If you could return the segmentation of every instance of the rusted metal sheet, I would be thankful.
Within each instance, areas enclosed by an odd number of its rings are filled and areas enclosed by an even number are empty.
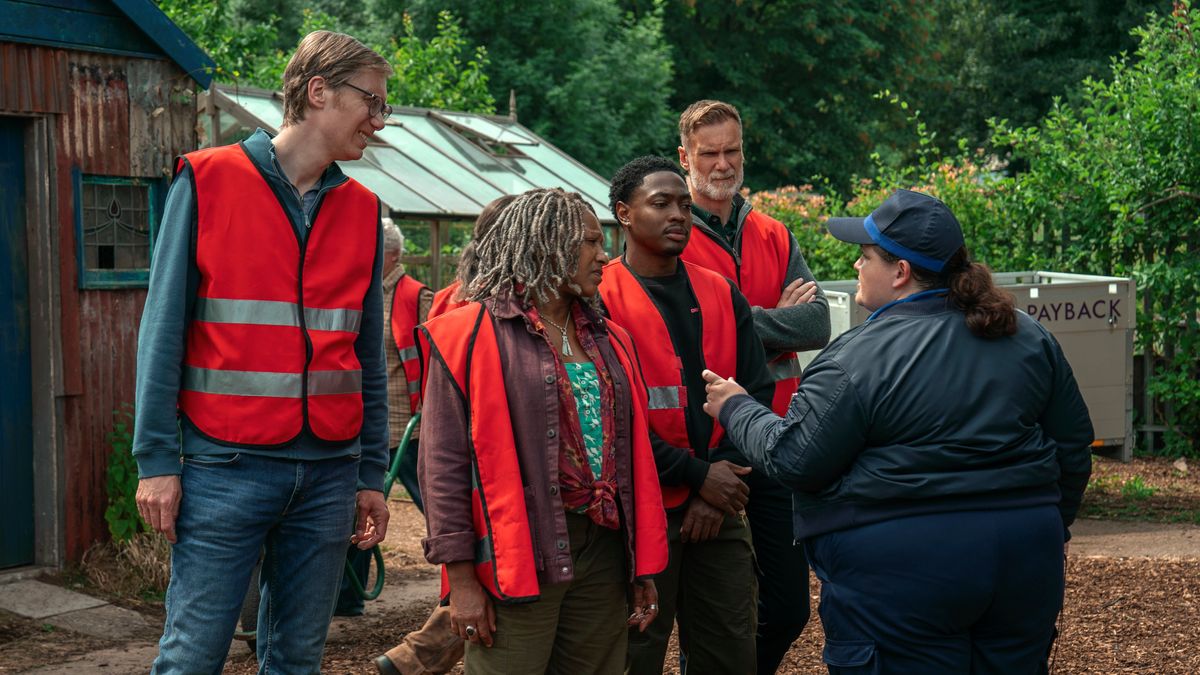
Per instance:
[[[195,149],[197,135],[196,98],[194,81],[169,62],[135,59],[128,62],[128,73],[130,104],[131,175],[149,177],[169,177],[172,173],[173,160],[177,156]]]
[[[32,45],[0,42],[0,111],[8,113],[61,113],[67,110],[68,92],[66,61],[66,54],[64,50]]]
[[[55,116],[55,137],[58,240],[64,407],[63,438],[66,474],[65,507],[66,558],[77,561],[89,545],[108,536],[103,514],[107,503],[105,483],[114,409],[134,401],[137,333],[146,290],[78,290],[73,169],[92,175],[154,177],[169,175],[173,157],[196,147],[196,112],[192,81],[168,61],[66,51],[62,68],[67,87],[64,114]]]
[[[129,99],[127,75],[127,64],[130,58],[103,55],[71,52],[67,68],[70,93],[68,114],[59,117],[58,151],[72,160],[84,173],[120,176],[130,176],[129,115]]]
[[[68,395],[87,394],[87,377],[79,363],[80,351],[94,346],[80,338],[79,301],[75,232],[75,198],[71,173],[77,166],[85,173],[118,176],[130,176],[129,103],[126,67],[131,58],[81,52],[67,52],[66,76],[69,86],[68,113],[56,116],[56,142],[60,227],[59,247],[60,261],[63,360],[66,377],[63,385]]]
[[[68,399],[65,411],[66,511],[67,557],[76,561],[89,545],[108,536],[104,516],[107,500],[105,487],[107,459],[112,447],[107,436],[113,429],[114,411],[134,402],[137,332],[146,295],[144,290],[92,290],[79,293],[79,315],[80,365],[85,384],[85,395]]]

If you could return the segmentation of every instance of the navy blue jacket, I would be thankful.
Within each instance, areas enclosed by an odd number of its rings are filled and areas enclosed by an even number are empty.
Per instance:
[[[944,295],[927,296],[891,305],[835,340],[809,365],[785,418],[780,418],[748,396],[733,396],[722,409],[720,419],[731,439],[757,469],[792,487],[796,538],[800,538],[910,515],[962,510],[980,510],[1058,504],[1066,528],[1074,521],[1091,469],[1092,424],[1071,369],[1053,335],[1026,314],[1018,311],[1017,334],[989,340],[974,336],[965,325],[963,313],[951,306]]]

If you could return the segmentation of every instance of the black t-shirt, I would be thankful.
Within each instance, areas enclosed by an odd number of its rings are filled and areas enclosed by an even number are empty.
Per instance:
[[[661,480],[668,485],[685,484],[698,488],[707,472],[707,463],[725,459],[746,466],[746,461],[726,438],[710,452],[707,447],[714,421],[702,410],[706,399],[705,384],[701,374],[705,367],[703,360],[699,304],[691,287],[683,265],[679,263],[674,274],[662,277],[643,277],[633,273],[646,290],[665,322],[676,353],[680,356],[683,367],[683,383],[687,390],[687,406],[685,413],[688,437],[697,459],[682,459],[679,452],[654,435],[652,439]],[[767,370],[764,350],[754,331],[750,307],[743,295],[730,283],[737,337],[737,374],[718,373],[726,377],[733,375],[750,394],[765,405],[770,406],[775,386]]]

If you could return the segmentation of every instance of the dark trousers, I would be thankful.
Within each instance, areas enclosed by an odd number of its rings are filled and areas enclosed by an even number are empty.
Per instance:
[[[1055,632],[1055,622],[1063,602],[1064,581],[1062,523],[1056,507],[1043,507],[936,514],[901,518],[814,537],[808,541],[809,559],[822,585],[819,611],[826,635],[824,658],[830,673],[1014,674],[1043,672]]]
[[[632,628],[629,632],[629,656],[626,671],[627,675],[661,675],[673,623],[678,620],[681,672],[705,675],[748,675],[755,672],[756,580],[753,570],[753,553],[749,528],[743,516],[726,516],[716,538],[704,542],[683,544],[679,538],[684,511],[667,513],[668,567],[655,577],[660,609],[658,617],[642,632]]]
[[[768,675],[776,672],[784,656],[802,632],[810,616],[808,565],[803,545],[794,545],[791,491],[760,473],[754,472],[747,477],[751,495],[746,510],[752,535],[759,589],[756,646],[758,675]]]
[[[423,513],[423,506],[416,474],[418,439],[410,439],[400,463],[397,477],[412,499],[417,508]],[[334,613],[338,616],[360,616],[364,610],[364,600],[353,587],[348,576],[343,574],[340,591]],[[354,571],[360,583],[366,586],[370,569],[372,554],[371,550],[359,550],[356,545],[350,545],[347,552],[346,560]],[[393,461],[398,448],[392,448],[389,453],[389,459]]]
[[[625,662],[629,610],[627,599],[628,582],[625,570],[624,539],[619,531],[599,526],[584,515],[568,512],[566,516],[572,558],[575,567],[573,581],[543,586],[537,601],[508,605],[495,603],[496,623],[495,641],[490,648],[477,643],[467,643],[464,661],[466,675],[505,675],[528,674],[561,675],[620,675]]]

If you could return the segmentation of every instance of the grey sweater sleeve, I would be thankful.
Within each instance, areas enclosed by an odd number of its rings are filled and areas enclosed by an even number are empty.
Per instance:
[[[752,307],[755,329],[764,347],[768,361],[784,352],[804,351],[823,348],[830,339],[830,322],[828,302],[818,283],[817,295],[811,302],[780,309],[759,307]],[[814,277],[805,260],[794,237],[789,233],[790,254],[784,286],[798,278],[814,281]]]
[[[149,288],[139,329],[137,357],[133,454],[137,463],[140,478],[181,473],[178,417],[176,406],[180,387],[185,345],[185,333],[194,300],[198,274],[191,251],[191,235],[195,212],[190,167],[185,166],[171,185],[156,240],[151,266]]]

